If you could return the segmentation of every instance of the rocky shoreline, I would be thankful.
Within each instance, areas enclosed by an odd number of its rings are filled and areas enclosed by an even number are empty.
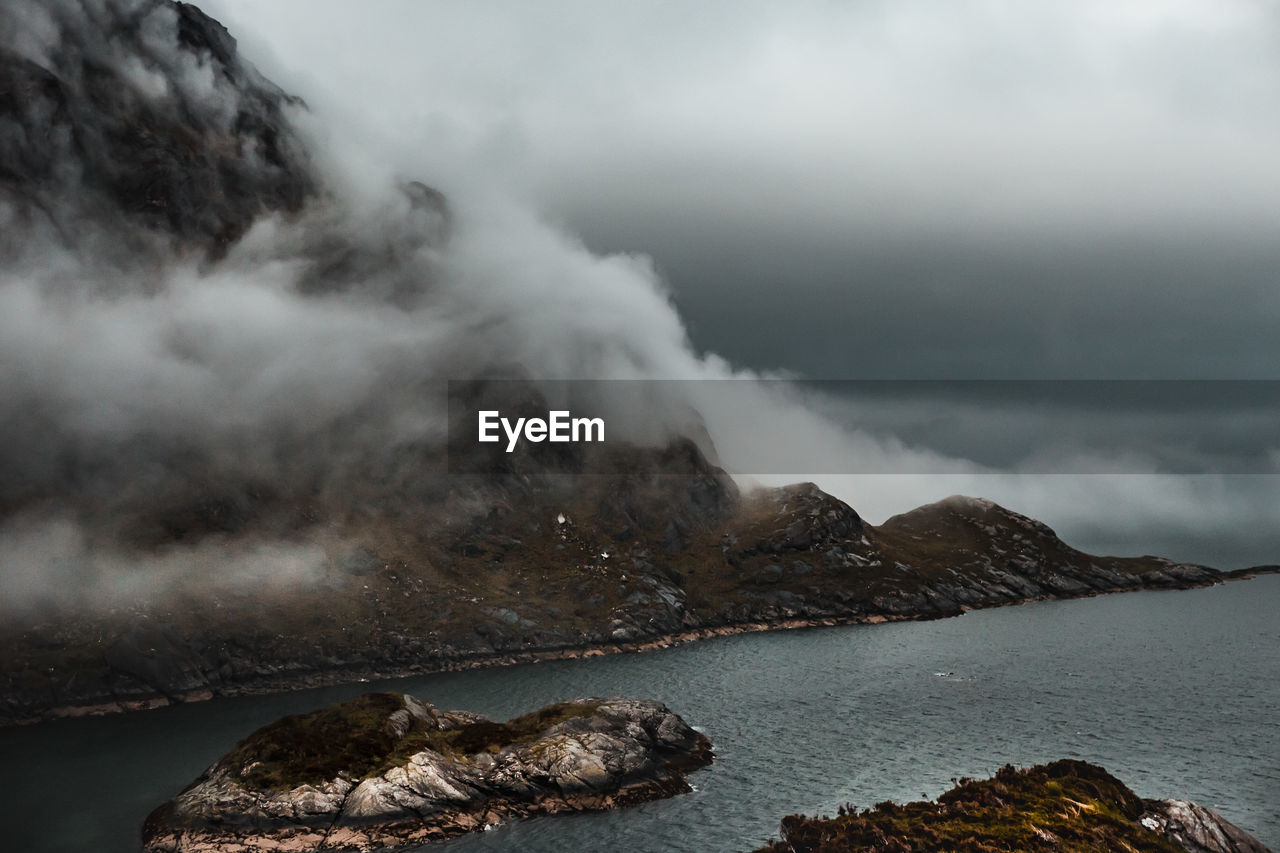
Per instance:
[[[346,667],[327,670],[273,673],[241,685],[227,685],[218,690],[204,688],[173,694],[157,694],[146,697],[50,707],[30,716],[0,716],[0,725],[30,725],[53,720],[124,713],[234,696],[264,695],[314,688],[548,661],[573,660],[617,654],[640,653],[713,638],[758,632],[930,620],[958,616],[970,610],[1014,606],[1038,601],[1079,599],[1114,593],[1203,588],[1224,582],[1250,579],[1260,574],[1280,573],[1280,566],[1262,566],[1236,571],[1219,573],[1205,580],[1194,579],[1182,585],[1160,584],[1037,596],[965,606],[951,612],[853,614],[802,618],[765,618],[738,623],[662,634],[636,642],[601,643],[559,648],[514,649],[493,654],[430,659],[405,665]]]
[[[1211,809],[1187,801],[1142,799],[1102,768],[1082,761],[1067,759],[1020,770],[1007,765],[987,780],[962,779],[935,800],[898,804],[886,801],[861,811],[851,805],[842,807],[835,817],[788,816],[781,821],[779,840],[759,849],[756,853],[897,853],[914,850],[983,851],[1059,850],[1063,853],[1105,853],[1119,849],[1139,853],[1270,853],[1267,847]]]
[[[185,426],[160,442],[146,429],[112,442],[86,442],[69,457],[42,442],[59,431],[37,421],[15,446],[45,448],[7,478],[0,522],[85,552],[65,564],[105,565],[130,581],[119,590],[63,582],[14,607],[0,626],[0,726],[420,673],[638,650],[745,631],[953,616],[971,609],[1127,590],[1205,586],[1230,575],[1157,557],[1111,558],[1076,552],[1041,523],[980,499],[954,496],[873,525],[810,482],[747,493],[717,464],[711,436],[696,415],[660,443],[523,447],[514,453],[449,447],[433,432],[378,432],[405,413],[434,412],[443,422],[480,409],[545,415],[548,400],[520,371],[478,372],[437,399],[431,358],[413,358],[409,373],[391,372],[379,395],[291,430],[233,430],[207,446]],[[300,270],[289,291],[300,302],[343,295],[360,304],[424,308],[453,230],[448,199],[419,181],[391,187],[386,227],[373,230],[324,178],[293,120],[304,105],[256,72],[226,28],[191,5],[163,0],[124,13],[127,4],[62,4],[44,56],[0,44],[0,85],[25,96],[0,100],[0,117],[16,128],[0,193],[19,214],[0,242],[22,244],[53,234],[95,271],[108,259],[141,287],[162,286],[152,273],[200,257],[211,273],[235,261],[235,276],[281,265]],[[299,232],[279,255],[236,255],[239,238],[264,216]],[[218,85],[216,93],[185,85],[190,67],[206,68]],[[201,349],[172,338],[176,366]],[[140,89],[137,67],[155,76]],[[103,245],[125,247],[99,259]],[[172,97],[151,97],[158,82]]]
[[[567,812],[599,810],[641,803],[690,791],[686,773],[712,763],[711,743],[659,702],[625,699],[587,699],[558,703],[501,724],[469,712],[442,711],[409,695],[381,692],[306,714],[286,717],[251,734],[176,797],[150,814],[143,828],[143,848],[150,853],[211,853],[215,851],[392,849],[438,841],[514,819]]]

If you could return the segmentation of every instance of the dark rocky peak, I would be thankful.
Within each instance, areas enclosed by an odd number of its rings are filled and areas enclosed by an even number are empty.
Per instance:
[[[990,500],[959,495],[953,495],[937,502],[925,505],[888,519],[881,527],[881,531],[920,535],[949,535],[967,531],[989,537],[1002,537],[1047,539],[1058,540],[1056,533],[1044,523],[1004,508]]]
[[[241,59],[228,30],[192,5],[161,0],[51,0],[44,2],[7,2],[0,6],[0,198],[11,207],[14,222],[34,228],[71,247],[82,248],[107,231],[126,253],[156,242],[198,247],[217,255],[265,211],[297,211],[318,186],[306,152],[286,114],[299,104]],[[20,249],[22,234],[6,228],[10,236],[3,247],[9,255]]]
[[[903,557],[907,563],[939,569],[949,566],[965,565],[970,560],[982,565],[992,560],[1001,565],[1013,566],[1018,572],[1037,571],[1049,566],[1087,565],[1090,557],[1069,547],[1045,524],[1007,509],[989,500],[960,496],[952,496],[890,518],[876,529],[877,540]]]
[[[461,553],[470,553],[475,542],[490,536],[521,541],[531,554],[537,552],[536,542],[546,539],[562,545],[568,542],[585,553],[651,548],[663,552],[683,551],[695,540],[711,535],[735,518],[742,502],[737,486],[726,472],[710,463],[692,440],[676,439],[661,449],[620,443],[589,448],[573,447],[562,457],[515,452],[509,467],[504,472],[449,477],[447,498],[437,504],[435,523],[442,527],[439,539]]]
[[[808,482],[756,492],[746,516],[745,530],[768,530],[746,553],[776,553],[792,550],[811,550],[820,546],[846,540],[855,540],[862,536],[866,524],[852,507],[818,488],[815,484]]]
[[[230,75],[242,67],[238,62],[236,41],[224,26],[207,15],[193,4],[177,2],[174,5],[178,14],[178,39],[181,44],[197,52],[205,52],[219,64],[222,73]]]

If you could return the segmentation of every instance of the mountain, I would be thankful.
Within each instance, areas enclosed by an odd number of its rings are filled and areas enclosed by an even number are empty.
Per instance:
[[[189,3],[118,0],[104,3],[7,4],[0,16],[8,36],[0,40],[0,187],[19,216],[74,242],[86,227],[128,233],[110,225],[121,215],[167,241],[218,251],[239,238],[260,215],[276,210],[297,211],[317,189],[307,153],[284,114],[299,104],[238,57],[236,41],[223,26]]]
[[[1214,569],[1156,558],[1099,558],[1070,549],[1040,523],[981,500],[953,497],[873,527],[848,506],[808,483],[744,495],[689,442],[659,452],[631,449],[617,455],[617,475],[520,474],[451,488],[441,500],[338,522],[334,553],[314,586],[273,593],[269,587],[225,593],[197,589],[155,607],[9,626],[3,641],[3,719],[12,722],[65,713],[108,710],[397,674],[578,654],[591,649],[627,649],[722,633],[777,627],[954,616],[970,608],[1135,589],[1205,586],[1221,579]]]
[[[0,636],[0,723],[364,678],[651,645],[718,633],[795,625],[937,617],[1037,598],[1214,584],[1217,571],[1155,558],[1102,558],[1072,550],[1043,525],[979,499],[951,498],[872,526],[847,505],[809,484],[745,493],[707,456],[711,449],[697,425],[655,444],[539,445],[511,454],[448,449],[450,396],[512,411],[547,411],[545,393],[522,365],[487,357],[491,337],[555,337],[535,327],[515,326],[497,293],[467,291],[447,263],[455,226],[448,199],[424,183],[404,179],[375,204],[348,199],[317,163],[297,122],[306,107],[244,62],[226,29],[191,5],[163,0],[60,0],[0,6],[0,199],[7,224],[0,239],[3,315],[23,318],[0,339],[6,367],[0,373],[0,557],[7,592]],[[612,332],[566,345],[598,356]]]

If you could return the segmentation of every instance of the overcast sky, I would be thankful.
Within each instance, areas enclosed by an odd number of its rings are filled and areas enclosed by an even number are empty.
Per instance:
[[[232,28],[243,49],[269,76],[307,99],[335,150],[378,160],[461,199],[491,191],[516,198],[600,252],[646,253],[663,276],[698,351],[718,353],[735,366],[822,378],[1030,378],[1280,379],[1280,6],[1239,0],[1125,2],[762,2],[425,2],[421,0],[209,0],[201,5]],[[1238,423],[1222,415],[1211,447],[1232,477],[1163,478],[1137,474],[1185,451],[1182,437],[1145,456],[1138,441],[1082,458],[1090,477],[983,474],[1025,465],[1043,434],[1054,453],[1064,444],[1056,412],[898,401],[856,408],[853,420],[881,444],[862,441],[818,480],[874,520],[951,492],[979,493],[1051,522],[1075,545],[1124,553],[1153,551],[1225,565],[1280,561],[1280,534],[1272,535],[1280,454],[1266,424],[1275,407]],[[1109,407],[1089,406],[1067,416],[1076,437],[1112,435]],[[1167,412],[1125,408],[1123,428],[1161,432]],[[925,472],[919,476],[839,477],[869,460]],[[1235,433],[1252,459],[1269,460],[1254,477],[1230,444]],[[1200,423],[1193,405],[1179,422]]]
[[[813,480],[874,522],[954,493],[982,496],[1049,523],[1071,544],[1093,553],[1157,554],[1224,567],[1280,562],[1280,238],[1280,6],[1253,1],[937,0],[669,2],[578,0],[200,0],[240,40],[241,54],[311,107],[295,116],[327,196],[295,219],[264,218],[214,266],[164,257],[140,275],[110,259],[127,225],[5,232],[22,261],[0,271],[2,502],[64,492],[97,504],[87,527],[64,516],[57,502],[0,520],[0,565],[13,600],[99,599],[181,581],[183,567],[207,560],[197,549],[131,574],[136,558],[98,547],[94,532],[217,483],[307,483],[316,470],[337,485],[383,466],[389,450],[439,439],[445,423],[431,381],[513,372],[535,379],[628,379],[594,389],[614,440],[665,441],[672,430],[711,438],[720,461],[744,486]],[[0,47],[54,66],[86,49],[178,121],[232,115],[242,96],[180,49],[173,10],[139,1],[145,27],[103,27],[129,4],[1,0]],[[239,585],[245,565],[306,582],[317,555],[270,542],[225,564],[219,576]],[[412,205],[402,188],[415,179],[444,191],[451,215]],[[50,198],[54,221],[78,222],[74,179]],[[88,174],[76,147],[54,148],[62,175]],[[944,381],[742,383],[755,374],[811,379]],[[325,255],[336,244],[370,265],[334,268]],[[330,269],[336,293],[313,292],[307,276]],[[634,379],[693,379],[639,395]]]
[[[447,190],[484,177],[523,197],[598,248],[651,254],[672,289],[697,345],[744,365],[828,377],[1276,378],[1280,293],[1280,9],[1263,2],[716,2],[556,3],[303,0],[218,0],[205,5],[225,20],[267,72],[386,146],[404,169]]]

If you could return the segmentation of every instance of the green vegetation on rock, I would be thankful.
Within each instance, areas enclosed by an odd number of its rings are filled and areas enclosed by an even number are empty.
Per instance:
[[[223,761],[240,770],[240,780],[245,786],[258,789],[290,788],[305,784],[318,784],[333,778],[344,770],[358,779],[375,771],[396,752],[401,741],[389,724],[390,715],[404,707],[403,696],[395,693],[371,693],[350,701],[303,714],[286,716],[258,730],[237,744]]]
[[[461,721],[441,716],[434,719],[408,714],[398,730],[391,717],[407,708],[403,694],[388,692],[372,693],[309,713],[287,716],[260,729],[241,741],[223,760],[244,787],[259,790],[288,790],[304,784],[320,785],[342,774],[354,780],[373,777],[408,761],[412,755],[429,749],[452,757],[497,752],[508,746],[532,742],[553,726],[570,718],[591,716],[599,709],[599,702],[561,702],[501,723],[478,718]]]
[[[531,743],[552,727],[571,718],[592,716],[599,710],[599,703],[587,701],[557,703],[502,723],[480,721],[455,729],[429,732],[424,740],[426,747],[442,753],[459,756],[498,752],[508,746]]]
[[[761,849],[758,853],[849,853],[856,850],[878,853],[905,853],[942,850],[969,853],[1050,849],[1064,853],[1108,853],[1115,850],[1136,853],[1182,853],[1186,851],[1137,822],[1144,811],[1143,800],[1102,768],[1081,761],[1063,760],[1022,770],[1006,765],[989,780],[964,779],[934,802],[916,802],[900,805],[885,801],[863,811],[844,806],[835,818],[814,818],[794,814],[781,820],[781,840]]]
[[[659,701],[618,697],[560,702],[498,724],[469,711],[437,709],[425,701],[397,693],[375,693],[307,714],[289,716],[252,734],[177,795],[154,810],[143,825],[143,849],[155,852],[228,850],[244,851],[412,849],[507,821],[543,815],[618,808],[690,792],[687,774],[713,762],[712,743]]]

